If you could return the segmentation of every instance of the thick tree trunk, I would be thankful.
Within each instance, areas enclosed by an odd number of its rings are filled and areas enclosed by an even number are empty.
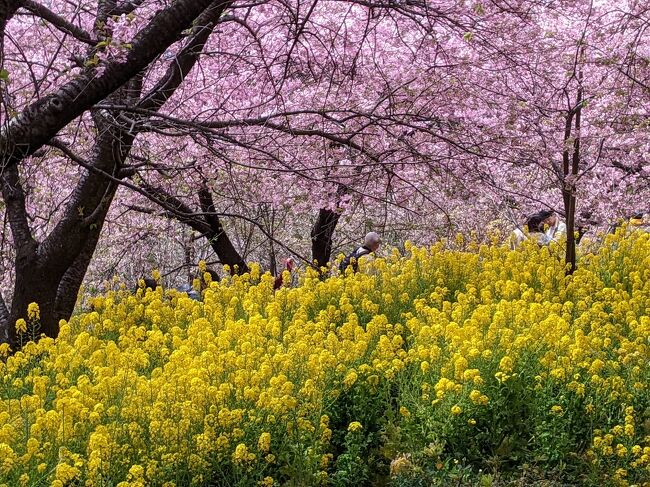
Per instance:
[[[40,327],[37,331],[51,337],[57,336],[61,319],[69,319],[74,307],[78,291],[95,249],[102,228],[116,190],[116,185],[105,178],[88,173],[79,184],[64,216],[54,229],[40,245],[24,234],[22,240],[29,244],[18,245],[15,266],[16,275],[11,310],[9,314],[9,328],[10,344],[18,344],[14,324],[18,318],[26,318],[27,306],[34,301],[38,304],[41,312]],[[100,137],[96,145],[94,166],[103,170],[116,171],[128,152],[128,148],[117,150],[115,146],[126,141],[117,141],[107,132],[106,139]],[[13,230],[15,240],[22,234]],[[24,194],[21,210],[24,214]],[[15,165],[8,170],[17,172]],[[88,215],[78,209],[87,209]],[[22,192],[19,183],[15,183],[17,188]]]
[[[0,343],[4,343],[9,342],[9,311],[4,300],[4,298],[0,292]]]
[[[17,250],[15,265],[16,275],[8,324],[10,343],[15,346],[20,342],[13,325],[20,318],[27,318],[27,306],[34,301],[40,307],[40,320],[38,329],[31,331],[30,336],[42,334],[52,337],[58,336],[60,319],[70,319],[80,285],[97,243],[104,222],[117,188],[115,183],[92,171],[86,172],[76,187],[61,219],[50,233],[40,244],[35,241],[28,226],[24,192],[19,177],[17,165],[6,169],[3,181],[3,196],[8,205],[13,237]],[[116,175],[128,155],[134,136],[106,122],[99,116],[95,116],[98,132],[90,165],[95,169]]]
[[[16,332],[15,323],[20,318],[28,319],[27,314],[28,305],[33,302],[39,304],[40,314],[40,320],[36,328],[28,331],[28,337],[37,336],[42,333],[53,338],[58,334],[59,328],[58,324],[59,320],[55,313],[56,290],[60,281],[60,276],[50,271],[49,266],[40,264],[38,261],[24,260],[16,265],[16,277],[9,321],[9,343],[15,346],[20,341]]]
[[[319,209],[319,214],[313,227],[311,232],[312,248],[312,258],[319,268],[326,267],[331,258],[333,235],[340,217],[340,214],[329,209]]]
[[[88,237],[86,243],[75,259],[73,263],[66,271],[60,281],[57,291],[54,313],[60,319],[68,320],[72,314],[76,304],[79,291],[95,251],[105,220],[106,216],[105,214],[97,221],[97,226]],[[114,196],[114,192],[110,197],[112,201]]]
[[[205,213],[204,218],[209,227],[209,231],[205,234],[222,264],[227,264],[230,268],[232,273],[243,274],[249,271],[248,266],[234,246],[224,229],[217,214],[212,196],[208,188],[204,187],[199,190],[199,199],[202,212]]]
[[[4,30],[6,25],[10,18],[14,15],[16,11],[19,7],[21,3],[19,0],[0,0],[0,43],[2,43],[4,38]],[[4,59],[0,58],[0,62]]]
[[[118,178],[137,132],[137,128],[121,126],[115,123],[116,117],[106,120],[102,114],[96,112],[93,117],[98,128],[91,165],[96,171],[90,170],[77,185],[63,217],[52,231],[40,245],[33,239],[27,220],[24,192],[20,184],[17,166],[6,166],[2,187],[15,243],[18,250],[15,263],[16,277],[11,309],[4,320],[0,312],[0,338],[7,337],[13,346],[19,343],[14,324],[17,319],[26,317],[27,307],[32,301],[38,303],[41,313],[37,332],[54,338],[58,333],[60,319],[69,319],[73,311],[80,287],[95,250],[104,223],[118,185],[100,173],[106,173]],[[109,101],[119,104],[135,104],[141,101],[142,106],[157,111],[173,93],[196,62],[222,11],[222,3],[215,2],[199,18],[192,38],[170,66],[160,83],[140,101],[142,79],[138,74],[126,85],[111,96]],[[105,2],[107,8],[113,8],[116,2]]]

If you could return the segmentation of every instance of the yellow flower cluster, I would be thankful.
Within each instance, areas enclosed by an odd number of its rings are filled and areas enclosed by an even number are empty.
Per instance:
[[[349,432],[357,432],[362,430],[363,428],[362,424],[360,422],[354,421],[349,424],[348,429]]]
[[[28,305],[27,314],[29,320],[31,321],[35,321],[40,319],[40,309],[38,304],[33,302]]]
[[[174,291],[138,289],[135,296],[122,288],[92,299],[92,308],[63,323],[57,340],[45,338],[0,361],[0,485],[145,485],[272,485],[288,471],[304,485],[326,484],[337,464],[332,443],[352,431],[358,438],[379,427],[373,421],[400,422],[403,435],[434,431],[445,445],[433,458],[437,469],[459,448],[468,448],[477,431],[487,431],[498,414],[519,403],[531,425],[531,443],[544,452],[558,450],[551,442],[583,420],[582,441],[564,441],[597,480],[640,484],[650,473],[650,432],[648,426],[650,337],[650,235],[611,236],[596,253],[581,256],[577,272],[569,277],[552,249],[525,245],[515,252],[499,246],[471,246],[465,251],[407,246],[407,256],[394,253],[361,266],[359,274],[323,279],[310,269],[300,277],[300,286],[273,291],[273,278],[253,264],[251,273],[208,283],[200,302]],[[362,404],[380,404],[381,417],[339,417],[336,408],[342,398]],[[411,439],[398,448],[400,462],[393,462],[392,475],[407,471],[428,455],[412,451],[417,440]],[[38,307],[30,306],[29,319],[38,319]],[[423,452],[432,440],[423,436]]]

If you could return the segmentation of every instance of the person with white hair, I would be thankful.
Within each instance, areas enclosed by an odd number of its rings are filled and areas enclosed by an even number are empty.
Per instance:
[[[342,274],[345,274],[346,269],[351,266],[354,272],[358,272],[358,263],[361,258],[372,253],[376,252],[379,248],[382,242],[381,238],[377,232],[370,232],[365,235],[364,244],[348,255],[344,258],[339,267]]]

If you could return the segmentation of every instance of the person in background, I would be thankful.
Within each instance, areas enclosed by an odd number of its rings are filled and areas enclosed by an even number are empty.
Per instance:
[[[364,244],[351,253],[347,255],[339,265],[339,269],[342,274],[345,274],[346,269],[351,266],[354,272],[358,272],[358,263],[361,258],[372,253],[375,253],[379,249],[382,242],[381,237],[375,232],[369,232],[364,239]]]
[[[142,278],[138,280],[137,284],[134,290],[134,293],[139,288],[141,288],[145,290],[149,288],[153,290],[157,289],[159,286],[158,282],[154,279],[149,277],[142,277]]]
[[[553,241],[557,241],[560,236],[566,233],[566,226],[555,212],[551,210],[542,210],[529,216],[524,226],[528,232],[526,234],[521,228],[516,228],[512,233],[510,241],[510,245],[513,250],[519,246],[525,239],[532,239],[540,245],[548,245]]]
[[[635,212],[629,220],[630,230],[638,230],[648,232],[650,232],[650,212],[646,210]]]
[[[176,291],[182,293],[186,293],[191,299],[199,301],[202,299],[202,291],[206,290],[209,287],[206,281],[206,274],[209,274],[209,280],[218,282],[221,279],[218,273],[214,270],[210,268],[206,268],[202,271],[198,269],[193,285],[187,284],[165,288],[169,291]],[[133,291],[135,293],[138,289],[142,289],[145,291],[148,289],[155,290],[162,285],[155,279],[148,277],[141,277]]]
[[[276,276],[274,283],[274,290],[281,288],[284,283],[283,271]],[[291,273],[295,266],[294,259],[290,257],[284,260],[285,270]]]
[[[538,212],[528,217],[524,225],[524,229],[517,227],[512,233],[510,239],[510,248],[513,250],[519,247],[521,243],[529,238],[538,239],[541,233],[542,219]]]
[[[567,228],[565,224],[554,211],[546,210],[539,213],[542,218],[542,226],[541,230],[545,234],[540,244],[547,245],[553,241],[557,241],[562,235],[566,235]]]

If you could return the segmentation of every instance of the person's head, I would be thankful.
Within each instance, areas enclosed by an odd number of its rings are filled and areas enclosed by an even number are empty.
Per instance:
[[[557,215],[553,211],[549,210],[542,210],[530,216],[526,222],[526,226],[529,232],[544,232],[544,228],[546,225],[551,226],[555,225],[557,222]]]
[[[382,243],[381,238],[376,232],[370,232],[366,234],[364,241],[364,246],[369,249],[373,252],[377,251]]]
[[[550,210],[544,210],[540,212],[540,215],[542,219],[542,224],[545,225],[550,226],[554,226],[557,222],[558,217],[556,213]]]
[[[285,260],[285,268],[290,272],[292,271],[295,265],[294,259],[290,257],[286,259]]]
[[[543,231],[543,219],[537,214],[532,214],[527,220],[525,225],[529,233],[539,232]]]
[[[648,213],[643,211],[637,211],[632,215],[630,219],[630,223],[633,225],[640,225],[644,224],[648,217]]]

